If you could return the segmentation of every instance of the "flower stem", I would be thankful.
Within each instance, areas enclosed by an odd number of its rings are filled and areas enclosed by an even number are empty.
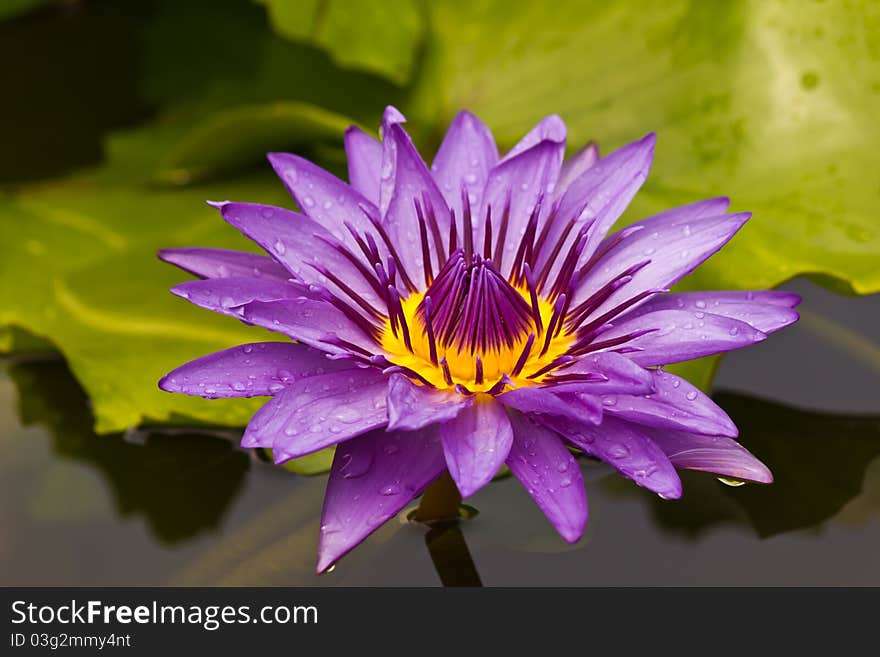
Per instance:
[[[454,482],[448,472],[445,472],[427,487],[422,497],[418,508],[413,516],[413,520],[424,523],[431,523],[444,521],[448,522],[457,519],[462,498]]]
[[[425,536],[427,547],[438,576],[445,587],[478,587],[483,586],[459,525],[456,521],[435,523]]]

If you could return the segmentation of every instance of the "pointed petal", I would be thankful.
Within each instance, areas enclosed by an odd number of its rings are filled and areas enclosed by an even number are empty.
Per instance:
[[[193,248],[176,248],[162,249],[157,253],[160,259],[202,278],[253,277],[286,280],[290,277],[289,271],[271,258],[257,254],[224,249],[191,247]]]
[[[387,424],[386,390],[387,380],[379,370],[371,368],[354,368],[313,376],[295,381],[277,394],[253,416],[241,441],[243,447],[271,447],[277,464],[338,443]]]
[[[724,411],[701,391],[684,379],[668,372],[655,370],[651,372],[654,377],[655,392],[648,395],[606,395],[602,397],[604,414],[618,417],[625,420],[652,427],[687,431],[695,433],[735,437],[738,432],[734,423]]]
[[[266,396],[276,394],[292,383],[303,378],[351,367],[346,363],[329,359],[325,353],[299,344],[272,342],[263,342],[238,346],[201,357],[173,370],[159,382],[159,387],[166,391],[209,398]]]
[[[461,189],[464,188],[469,197],[471,207],[476,209],[480,207],[483,192],[490,169],[498,162],[498,153],[492,133],[487,126],[474,115],[466,111],[460,111],[452,122],[438,150],[431,167],[431,172],[446,200],[448,205],[453,211],[461,229],[462,205]]]
[[[417,384],[403,374],[395,373],[389,378],[387,404],[388,408],[389,430],[416,430],[428,425],[453,419],[465,408],[473,404],[473,398],[452,391],[440,390]]]
[[[358,245],[344,224],[349,223],[362,234],[374,232],[372,224],[360,206],[378,216],[375,205],[355,189],[323,169],[301,157],[286,153],[271,153],[267,155],[272,166],[304,214],[342,243],[346,245],[355,253]]]
[[[380,142],[356,126],[352,126],[346,130],[344,139],[350,186],[353,188],[374,205],[378,206],[379,202],[380,176],[382,161],[382,146]]]
[[[558,181],[554,190],[554,199],[561,198],[568,189],[572,182],[581,176],[588,169],[597,162],[600,156],[598,147],[594,142],[590,142],[585,146],[563,162]]]
[[[552,390],[556,393],[566,392],[586,393],[591,395],[612,394],[646,394],[654,391],[653,375],[649,371],[638,365],[628,357],[614,352],[600,352],[583,356],[571,365],[553,372],[555,377],[562,377],[560,382],[555,381]],[[605,377],[606,381],[588,381],[566,382],[564,377],[574,375],[586,375],[597,374]]]
[[[682,485],[673,465],[661,449],[636,425],[606,416],[599,426],[558,417],[542,416],[535,420],[557,432],[587,454],[601,459],[638,484],[656,493],[666,499],[677,499],[682,495]]]
[[[488,483],[500,469],[508,455],[513,438],[511,426],[503,406],[487,395],[478,395],[474,403],[464,409],[454,418],[440,425],[443,448],[448,469],[462,496],[467,498]]]
[[[496,399],[505,405],[521,412],[531,414],[535,413],[568,417],[575,420],[597,423],[601,421],[602,413],[602,406],[587,395],[568,394],[564,398],[556,394],[556,386],[543,388],[533,387],[514,388],[497,396]]]
[[[559,253],[566,254],[577,238],[581,227],[589,225],[587,241],[579,260],[579,265],[584,264],[594,253],[610,228],[623,212],[646,178],[652,163],[656,138],[655,134],[651,133],[641,139],[631,143],[601,158],[580,176],[570,183],[566,192],[559,201],[557,219],[550,228],[545,243],[537,260],[536,270],[540,271],[545,265],[568,222],[575,221],[574,227],[568,234]],[[554,281],[561,266],[562,257],[551,266],[549,280]]]
[[[597,341],[608,340],[647,330],[651,330],[625,343],[626,347],[640,349],[627,355],[633,362],[646,367],[679,362],[716,354],[752,345],[766,339],[767,335],[742,321],[701,311],[667,310],[657,310],[632,317],[626,316],[613,322],[613,326],[596,337]]]
[[[478,250],[482,250],[485,230],[485,219],[487,208],[491,208],[495,240],[501,239],[501,223],[508,201],[510,206],[508,224],[504,238],[500,271],[508,277],[521,238],[524,233],[533,210],[539,198],[547,197],[542,215],[546,213],[550,195],[557,180],[564,153],[564,142],[544,140],[510,158],[502,160],[490,171],[483,198],[482,210],[474,215],[475,243]]]
[[[335,344],[333,337],[347,341],[372,354],[378,352],[378,344],[358,325],[329,303],[317,299],[301,298],[296,300],[265,302],[255,301],[239,309],[240,317],[243,321],[275,331],[319,349],[333,353],[340,353],[340,349]]]
[[[700,218],[694,221],[681,223],[674,215],[662,222],[650,221],[642,229],[633,230],[633,226],[644,225],[640,223],[628,227],[629,234],[600,257],[585,275],[572,303],[579,303],[604,286],[622,271],[639,262],[650,260],[648,264],[635,273],[630,281],[616,290],[593,312],[592,317],[598,316],[639,293],[647,290],[668,288],[695,269],[730,240],[748,219],[749,213]]]
[[[654,297],[631,313],[627,313],[627,318],[645,314],[660,310],[686,310],[694,313],[703,312],[738,320],[746,323],[766,334],[774,332],[797,321],[799,314],[792,308],[800,303],[800,297],[796,294],[784,291],[706,291],[665,294]]]
[[[531,148],[541,142],[547,140],[560,143],[564,146],[567,135],[567,128],[563,120],[560,116],[553,114],[544,118],[537,124],[505,154],[501,161],[507,161]]]
[[[379,216],[384,217],[390,202],[394,188],[396,176],[397,156],[397,141],[388,139],[392,126],[405,123],[407,118],[396,108],[390,105],[384,110],[381,130],[383,151],[382,160],[382,166],[380,174],[380,193]]]
[[[190,280],[172,287],[170,291],[174,294],[187,300],[197,306],[223,314],[241,318],[243,311],[242,307],[255,301],[271,301],[300,299],[307,294],[307,290],[300,284],[273,279],[239,278],[221,278]]]
[[[375,431],[342,444],[337,448],[327,486],[322,514],[317,571],[322,572],[362,541],[383,523],[400,511],[446,468],[436,427],[417,432]]]
[[[535,423],[527,417],[515,412],[509,415],[514,434],[513,444],[506,462],[511,471],[522,484],[563,538],[569,542],[575,542],[582,536],[588,514],[586,495],[580,470],[576,461],[557,434]]]
[[[451,219],[446,201],[408,135],[400,125],[392,124],[384,136],[385,142],[393,145],[396,161],[393,187],[387,210],[382,219],[383,224],[402,261],[404,267],[413,281],[421,281],[423,273],[423,256],[418,217],[413,202],[417,200],[424,206],[425,201],[435,216],[441,237],[448,235]],[[445,254],[437,254],[431,233],[427,230],[429,250],[434,254],[434,272],[438,271],[446,260]]]
[[[670,460],[676,467],[708,472],[736,479],[753,481],[761,483],[772,483],[773,477],[768,467],[733,439],[719,436],[707,436],[660,429],[646,428],[645,432],[666,454]]]
[[[321,272],[328,271],[340,279],[359,297],[374,308],[383,308],[383,302],[355,265],[333,245],[338,243],[332,235],[320,225],[307,217],[282,208],[250,203],[226,203],[219,207],[223,218],[263,248],[288,269],[294,277],[306,283],[319,285],[328,289],[341,299],[348,301],[352,298]]]

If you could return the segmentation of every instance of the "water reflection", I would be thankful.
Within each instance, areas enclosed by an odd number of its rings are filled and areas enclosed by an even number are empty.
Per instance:
[[[13,364],[7,372],[18,389],[18,411],[22,426],[42,425],[51,437],[51,448],[56,459],[77,461],[91,465],[108,481],[116,510],[120,516],[143,515],[156,539],[164,543],[183,541],[203,531],[215,528],[239,490],[250,460],[246,453],[236,450],[228,439],[192,432],[142,431],[126,440],[120,435],[96,436],[92,429],[93,420],[85,394],[62,362],[56,360]],[[68,489],[58,503],[77,497],[78,491]]]
[[[713,398],[729,413],[740,429],[740,442],[763,460],[770,467],[775,479],[772,485],[749,484],[734,488],[723,485],[707,473],[681,472],[686,497],[680,503],[670,504],[652,497],[652,511],[660,528],[695,538],[713,528],[729,525],[748,527],[763,538],[801,529],[816,528],[834,516],[861,493],[868,468],[874,458],[880,455],[880,415],[819,414],[740,394],[721,392]],[[618,496],[642,494],[622,481],[609,478],[603,481],[609,492]],[[880,503],[873,510],[880,517]]]

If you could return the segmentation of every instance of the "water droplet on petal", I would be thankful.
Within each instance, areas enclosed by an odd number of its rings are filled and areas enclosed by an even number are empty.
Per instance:
[[[686,397],[689,401],[693,401],[697,398],[697,394],[696,391],[690,391],[686,393]]]
[[[349,424],[355,423],[361,420],[363,416],[361,412],[353,408],[343,406],[335,412],[334,416],[338,421]]]

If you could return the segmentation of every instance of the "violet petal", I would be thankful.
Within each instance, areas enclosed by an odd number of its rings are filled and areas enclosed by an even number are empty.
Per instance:
[[[300,344],[273,342],[264,342],[241,345],[201,357],[173,370],[159,382],[159,387],[165,391],[209,398],[216,398],[265,396],[276,394],[295,381],[315,375],[353,367],[348,363],[329,359],[325,353]]]
[[[683,378],[661,370],[653,370],[655,392],[648,395],[606,395],[602,397],[604,414],[618,417],[625,420],[652,427],[681,430],[710,435],[720,435],[735,437],[738,433],[736,426],[726,413],[706,395]]]
[[[272,278],[285,281],[291,276],[285,268],[270,257],[246,252],[224,249],[210,248],[184,247],[163,249],[158,252],[159,258],[182,269],[202,278],[254,277]]]
[[[379,206],[380,173],[382,162],[382,146],[380,142],[357,127],[352,126],[345,131],[344,141],[350,185],[374,205]]]
[[[422,492],[425,487],[445,470],[445,465],[437,428],[431,427],[417,432],[375,431],[341,444],[337,448],[327,485],[322,513],[317,571],[323,572]]]
[[[573,543],[581,537],[588,517],[587,501],[581,473],[577,463],[558,435],[521,414],[515,412],[510,414],[510,420],[514,435],[513,443],[506,462],[511,471],[523,485],[545,515],[565,540]]]
[[[649,313],[639,314],[633,317],[626,316],[614,322],[612,328],[600,333],[596,339],[601,341],[649,330],[625,343],[626,347],[640,349],[627,355],[634,362],[646,367],[679,362],[716,354],[752,345],[766,339],[767,335],[742,321],[701,311],[667,310],[658,310]]]
[[[450,390],[440,390],[415,383],[408,377],[399,373],[393,373],[389,379],[387,400],[388,410],[389,430],[416,430],[428,425],[453,419],[465,408],[473,404],[473,397],[469,397]]]
[[[276,395],[253,416],[241,441],[243,447],[259,446],[272,448],[277,463],[308,454],[338,443],[387,424],[386,389],[387,382],[381,372],[372,368],[363,369],[356,368],[311,376],[294,382]]]
[[[509,419],[503,406],[487,395],[479,395],[474,403],[463,409],[454,418],[440,425],[441,437],[448,469],[462,496],[469,497],[489,482],[502,466],[510,451],[513,435]]]
[[[676,467],[709,472],[719,475],[741,480],[747,480],[762,483],[772,483],[773,477],[768,467],[736,441],[730,438],[719,436],[708,436],[661,429],[645,428],[647,435],[661,448]]]
[[[610,417],[605,417],[599,426],[558,417],[540,416],[535,419],[542,424],[554,430],[584,452],[607,463],[638,484],[656,493],[666,499],[678,499],[682,493],[682,485],[673,465],[662,450],[647,435],[642,427]]]

